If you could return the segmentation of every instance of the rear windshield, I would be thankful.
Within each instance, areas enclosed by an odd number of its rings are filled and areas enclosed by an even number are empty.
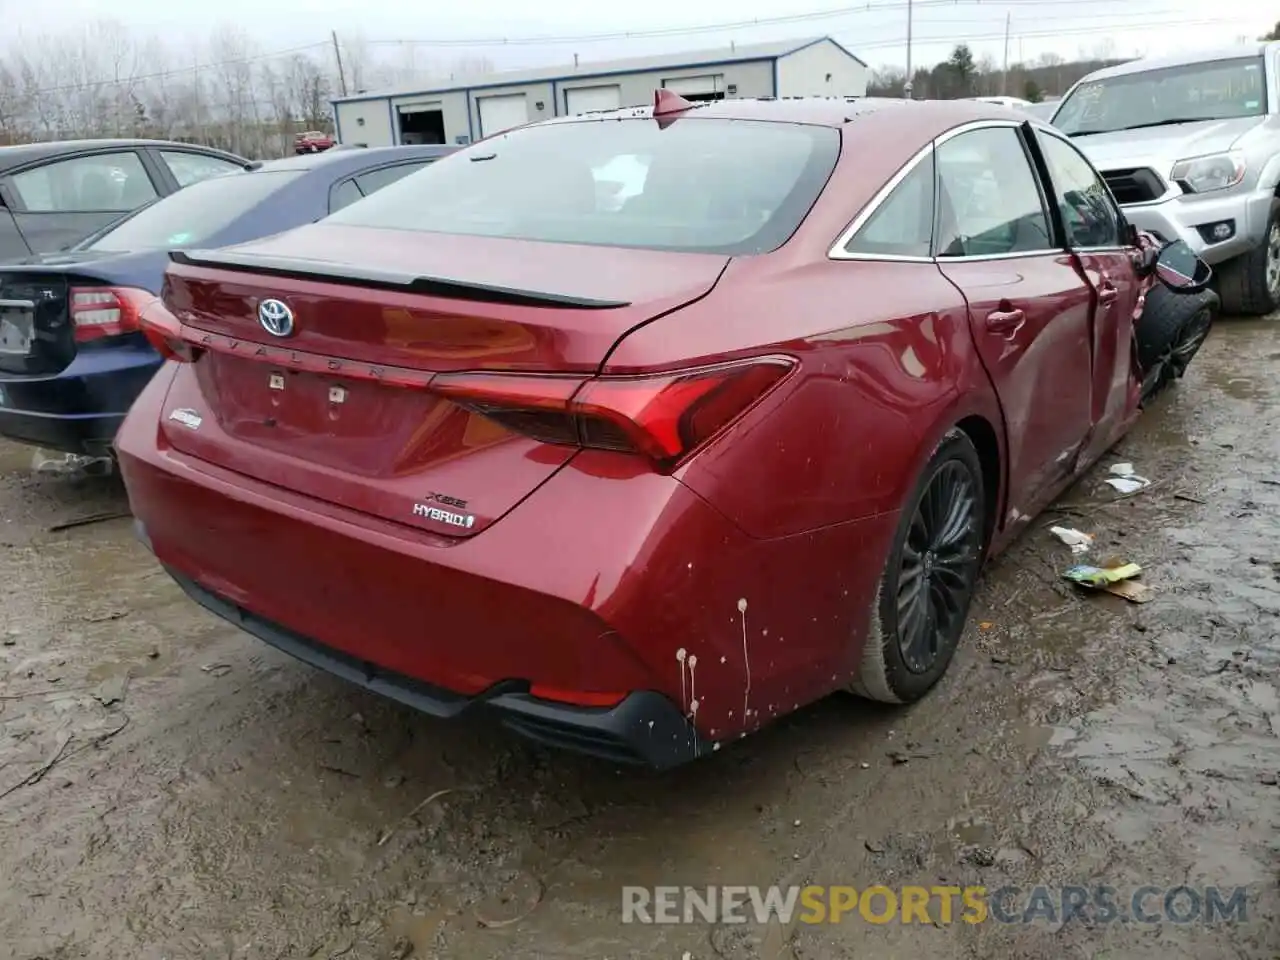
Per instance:
[[[835,128],[767,122],[686,118],[661,127],[651,119],[582,121],[524,127],[478,143],[329,217],[326,223],[581,244],[734,254],[762,253],[780,246],[795,231],[827,181],[839,153],[839,133]]]
[[[302,171],[256,171],[223,175],[196,182],[146,207],[85,247],[90,250],[122,252],[185,246],[202,243],[296,178],[302,175]]]

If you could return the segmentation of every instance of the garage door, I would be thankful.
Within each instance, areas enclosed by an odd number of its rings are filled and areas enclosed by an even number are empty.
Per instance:
[[[707,76],[667,79],[662,82],[664,87],[682,96],[715,94],[723,91],[723,77],[718,75],[707,75]]]
[[[567,104],[567,112],[571,115],[594,111],[605,111],[618,109],[621,105],[620,85],[603,85],[570,89],[566,90]]]
[[[528,113],[525,93],[519,94],[482,97],[478,99],[481,132],[482,136],[488,136],[528,122]]]

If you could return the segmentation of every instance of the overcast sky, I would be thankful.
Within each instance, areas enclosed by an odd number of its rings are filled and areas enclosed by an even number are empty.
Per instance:
[[[68,29],[83,21],[110,17],[140,33],[169,38],[179,47],[229,21],[243,26],[266,51],[323,41],[331,28],[344,37],[362,34],[385,59],[402,63],[409,55],[392,41],[432,41],[414,46],[416,61],[447,63],[468,55],[488,57],[501,69],[571,62],[575,52],[585,61],[687,49],[696,50],[767,40],[832,35],[873,66],[905,64],[907,8],[906,0],[867,0],[842,7],[831,0],[711,0],[650,0],[637,4],[603,4],[574,0],[480,0],[474,3],[412,3],[405,0],[218,0],[208,3],[180,0],[47,0],[37,3],[9,1],[5,15],[5,32],[12,41],[28,31],[45,33]],[[1069,58],[1109,51],[1120,57],[1229,43],[1265,32],[1280,16],[1280,8],[1258,0],[1073,0],[914,0],[914,65],[931,66],[960,41],[1001,63],[1007,16],[1010,28],[1010,62],[1050,52]],[[616,34],[666,31],[665,35],[618,38]],[[723,26],[760,18],[774,21],[756,26]],[[502,38],[537,42],[493,43]]]

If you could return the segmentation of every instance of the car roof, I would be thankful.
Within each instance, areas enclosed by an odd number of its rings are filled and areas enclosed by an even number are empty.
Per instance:
[[[1230,46],[1186,51],[1158,57],[1146,57],[1100,69],[1089,74],[1083,79],[1088,81],[1145,72],[1160,69],[1261,56],[1272,43],[1266,42],[1248,42]]]
[[[257,169],[261,171],[308,171],[324,168],[339,176],[350,170],[357,170],[385,163],[393,163],[399,160],[409,161],[420,158],[429,159],[441,157],[456,151],[457,147],[446,145],[402,145],[393,147],[355,148],[336,148],[313,154],[303,154],[265,162]]]
[[[172,141],[122,138],[118,139],[86,139],[38,142],[0,147],[0,172],[36,161],[87,152],[115,149],[134,149],[145,147],[191,151],[225,157],[235,158],[235,154],[201,145]]]
[[[932,137],[957,125],[978,120],[1025,119],[1024,114],[1000,105],[976,100],[912,100],[876,97],[798,97],[779,98],[736,99],[696,103],[688,111],[672,115],[673,119],[687,117],[706,119],[744,120],[815,125],[839,128],[865,125],[869,128],[891,128],[905,132],[912,130],[926,137]],[[588,122],[594,120],[653,119],[653,107],[646,106],[582,114],[543,121],[547,125]]]

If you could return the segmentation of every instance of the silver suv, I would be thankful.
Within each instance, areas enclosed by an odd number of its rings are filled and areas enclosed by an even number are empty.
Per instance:
[[[1263,314],[1280,308],[1280,58],[1280,42],[1243,44],[1223,50],[1138,60],[1094,72],[1075,84],[1060,101],[1051,123],[1074,139],[1104,177],[1131,223],[1166,240],[1182,239],[1215,268],[1224,313]]]

